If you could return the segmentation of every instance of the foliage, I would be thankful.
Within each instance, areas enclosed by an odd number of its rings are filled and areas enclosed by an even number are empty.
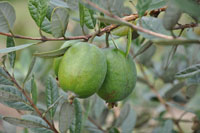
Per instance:
[[[24,132],[49,133],[67,132],[74,133],[130,133],[134,131],[135,133],[146,132],[160,133],[193,132],[195,133],[200,131],[200,108],[199,104],[200,96],[200,38],[200,18],[199,14],[200,10],[200,0],[124,0],[30,0],[26,1],[8,0],[0,1],[0,61],[0,103],[5,104],[0,106],[7,106],[16,110],[21,115],[18,117],[12,117],[5,114],[0,114],[0,122],[2,125],[0,132],[7,132],[11,131],[5,127],[13,125],[21,128]],[[137,72],[138,73],[136,86],[133,92],[128,94],[129,96],[117,103],[107,103],[96,94],[86,98],[81,99],[69,91],[64,92],[60,87],[58,75],[53,72],[52,60],[58,57],[62,58],[65,53],[77,42],[87,42],[103,49],[111,47],[119,50],[126,60],[129,56],[131,61],[135,61]],[[127,87],[129,81],[126,75],[131,74],[128,73],[118,78],[120,81],[115,80],[115,86],[120,86],[116,83],[123,82],[122,90],[126,80]],[[120,67],[113,57],[111,59],[116,68]],[[78,62],[73,62],[79,71],[79,67],[85,67],[84,71],[88,69],[83,65],[77,67]],[[24,8],[25,3],[28,11],[21,10],[21,17],[19,11]],[[87,57],[83,56],[80,58],[83,62]],[[65,46],[58,48],[65,41]],[[185,127],[185,121],[190,123]],[[122,70],[127,69],[124,64]],[[90,82],[93,82],[94,78],[90,78]],[[23,15],[28,12],[29,16]],[[184,118],[185,114],[190,117]],[[99,76],[96,72],[93,75]],[[21,7],[17,5],[23,3]],[[114,84],[109,87],[113,88]],[[28,19],[32,16],[32,20]]]

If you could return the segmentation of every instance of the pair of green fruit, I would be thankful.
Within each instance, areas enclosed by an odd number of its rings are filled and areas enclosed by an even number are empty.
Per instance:
[[[127,97],[131,93],[135,86],[136,82],[136,77],[137,77],[135,65],[131,57],[130,56],[126,57],[124,52],[117,49],[107,48],[102,50],[94,45],[84,42],[73,43],[75,44],[66,43],[62,46],[65,47],[68,45],[72,45],[66,52],[63,57],[56,58],[54,61],[54,70],[58,77],[59,83],[61,88],[66,91],[70,91],[76,94],[80,98],[86,98],[96,93],[103,99],[107,102],[112,103],[122,100]]]

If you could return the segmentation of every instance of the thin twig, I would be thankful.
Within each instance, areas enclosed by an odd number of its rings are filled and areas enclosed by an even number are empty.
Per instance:
[[[172,120],[178,122],[190,123],[194,122],[192,120],[182,119],[178,120],[180,119],[168,118],[162,118],[165,120]]]
[[[87,36],[89,35],[85,36],[79,36],[69,37],[63,38],[65,37],[57,38],[52,38],[44,37],[46,38],[42,37],[32,37],[17,35],[13,35],[10,33],[6,33],[0,32],[0,35],[4,35],[5,36],[17,38],[22,39],[30,40],[34,40],[49,41],[58,41],[71,40],[75,40],[82,39],[86,40],[90,39],[88,37],[91,35]]]
[[[179,25],[174,27],[173,30],[177,30],[181,29],[190,28],[197,27],[199,25],[196,23],[190,23],[192,24]]]
[[[64,37],[58,38],[42,37],[33,37],[18,35],[13,34],[9,33],[0,32],[0,35],[12,37],[20,39],[33,40],[40,40],[44,42],[47,41],[61,41],[72,40],[76,40],[83,39],[84,41],[88,41],[90,37],[91,38],[95,33],[98,36],[102,36],[104,33],[109,32],[114,29],[118,27],[120,25],[112,24],[108,26],[101,29],[100,30],[98,33],[98,35],[96,32],[88,35],[78,36],[65,37],[64,39]],[[137,19],[139,17],[138,14],[131,14],[131,15],[121,18],[126,21],[133,21]],[[158,10],[153,10],[149,12],[157,12],[155,13],[165,11],[166,8],[161,8]],[[144,14],[147,15],[147,13]]]
[[[18,83],[13,76],[11,76],[9,72],[4,68],[4,70],[7,74],[11,80],[16,86],[23,94],[29,102],[30,104],[34,109],[39,116],[49,125],[50,129],[54,131],[55,133],[59,133],[55,127],[53,123],[52,125],[46,118],[47,117],[43,117],[42,114],[37,107],[33,102],[26,92],[25,91]]]

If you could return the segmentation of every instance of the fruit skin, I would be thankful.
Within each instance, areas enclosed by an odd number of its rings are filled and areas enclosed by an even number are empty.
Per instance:
[[[107,102],[112,103],[122,100],[128,96],[129,95],[130,95],[134,88],[136,84],[136,80],[137,76],[135,65],[132,58],[129,56],[126,58],[125,54],[121,51],[116,49],[110,48],[108,49],[106,49],[103,51],[107,58],[107,72],[106,77],[102,86],[99,90],[98,93],[99,96]]]
[[[126,36],[128,33],[129,29],[132,29],[130,27],[126,26],[120,26],[118,27],[112,31],[111,32],[112,34],[116,36],[121,36],[119,37],[123,36]]]
[[[105,78],[106,73],[107,71],[107,67],[106,58],[102,51],[97,47],[88,43],[86,43],[81,42],[75,44],[70,47],[64,55],[60,63],[58,74],[58,78],[61,88],[66,91],[70,91],[75,93],[79,98],[85,98],[90,96],[96,92],[98,91],[98,90],[101,86]]]
[[[111,31],[111,34],[117,36],[121,37],[126,36],[127,36],[129,31],[131,28],[128,26],[120,26]],[[133,30],[132,31],[134,35],[137,35],[137,31]],[[136,21],[134,21],[132,22],[129,23],[136,24]]]
[[[57,57],[59,58],[55,58],[53,62],[53,68],[56,76],[58,76],[58,73],[59,67],[62,57]]]
[[[58,71],[61,59],[62,59],[62,57],[58,57],[54,59],[53,64],[53,68],[56,76],[58,76]],[[76,40],[71,40],[73,41],[67,41],[59,48],[61,49],[69,46],[77,42]]]
[[[195,34],[199,36],[200,36],[200,27],[195,27],[194,30]]]

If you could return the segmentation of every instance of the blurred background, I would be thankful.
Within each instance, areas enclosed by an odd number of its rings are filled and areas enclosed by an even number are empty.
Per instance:
[[[141,55],[136,58],[135,62],[137,63],[138,81],[135,89],[131,95],[126,99],[119,103],[118,107],[112,109],[107,120],[101,124],[105,127],[112,124],[114,117],[119,116],[120,111],[123,106],[127,102],[131,104],[131,110],[133,110],[137,116],[136,126],[134,132],[137,133],[145,133],[156,132],[158,127],[162,127],[165,121],[172,118],[171,113],[166,112],[165,108],[158,100],[156,96],[152,91],[144,76],[141,72],[141,65],[144,70],[150,82],[158,92],[171,106],[171,110],[174,115],[173,118],[177,120],[181,118],[183,121],[180,120],[180,125],[185,133],[191,133],[192,129],[194,113],[189,113],[195,111],[200,111],[199,101],[200,101],[200,89],[198,85],[179,85],[180,82],[174,78],[175,73],[191,65],[200,63],[200,45],[184,46],[178,46],[176,53],[173,57],[169,57],[173,47],[169,46],[166,47],[158,45],[153,45]],[[27,5],[27,0],[9,0],[15,8],[16,14],[16,21],[14,27],[14,34],[34,37],[38,37],[40,36],[37,25],[31,17]],[[65,42],[61,41],[50,41],[38,46],[33,46],[17,52],[17,58],[15,66],[15,73],[16,79],[21,83],[27,72],[32,59],[32,54],[36,52],[42,52],[57,49]],[[53,59],[45,59],[37,58],[36,64],[33,71],[37,83],[39,96],[38,102],[38,106],[44,107],[45,99],[44,93],[45,89],[44,86],[47,75],[55,75],[52,69]],[[72,36],[77,35],[82,35],[81,29],[78,23],[72,18],[69,23],[67,34]],[[7,116],[19,117],[21,113],[0,103],[0,115]],[[4,121],[0,121],[0,130],[9,133],[15,133],[16,127],[9,124]],[[133,43],[131,51],[132,54],[136,53],[141,46],[142,38],[137,38]],[[181,25],[195,21],[191,17],[186,14],[183,14],[180,21]],[[95,38],[94,43],[100,47],[105,47],[105,36]],[[126,36],[121,38],[116,38],[115,42],[118,44],[120,48],[125,49],[126,43]],[[6,48],[6,36],[0,36],[0,48]],[[15,39],[17,45],[29,43],[34,41],[19,39]],[[95,96],[85,100],[97,99],[101,101],[100,104],[105,111],[107,107],[104,102]],[[198,31],[199,27],[191,30],[184,30],[183,35],[186,36],[190,32]],[[17,127],[17,132],[23,132],[22,128]],[[78,14],[74,13],[73,17],[78,18]],[[159,18],[163,18],[163,13],[160,13]],[[86,33],[94,32],[85,29]],[[45,36],[53,37],[51,35],[44,33]],[[178,29],[176,33],[181,32]],[[97,111],[99,107],[95,107]],[[173,126],[176,130],[177,127]],[[198,35],[198,32],[195,33]]]

